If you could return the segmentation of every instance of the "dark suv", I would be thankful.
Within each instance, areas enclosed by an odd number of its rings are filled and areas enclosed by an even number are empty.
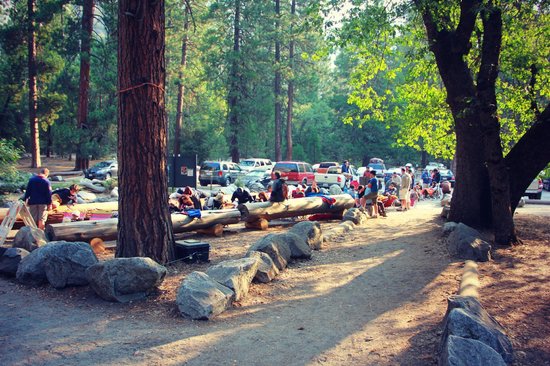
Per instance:
[[[247,173],[241,169],[238,164],[226,161],[206,161],[200,167],[199,180],[200,186],[205,186],[209,184],[219,184],[223,186],[226,186],[236,181],[240,177]]]

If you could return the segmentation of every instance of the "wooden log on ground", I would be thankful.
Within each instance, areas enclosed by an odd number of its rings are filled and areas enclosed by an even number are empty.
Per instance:
[[[198,228],[197,233],[214,236],[219,237],[223,236],[223,230],[224,225],[222,224],[215,224],[215,225],[208,228],[203,229],[199,229]]]
[[[301,216],[319,213],[341,213],[346,209],[354,207],[355,201],[350,195],[346,194],[339,195],[327,196],[336,200],[331,206],[320,197],[309,197],[290,199],[283,202],[274,203],[270,202],[257,202],[242,204],[237,207],[241,213],[241,220],[248,222],[254,222],[260,219],[270,220],[279,218],[283,218]]]
[[[268,229],[269,225],[269,224],[268,220],[264,219],[260,219],[257,221],[249,222],[245,222],[245,227],[249,229],[258,229],[263,231]]]
[[[60,206],[53,210],[49,211],[49,214],[53,214],[60,213],[76,211],[96,213],[111,212],[118,210],[118,201],[113,201],[109,202],[100,202],[92,203],[76,204],[72,206],[68,206],[64,205]],[[9,209],[7,208],[0,208],[0,223],[7,214]],[[19,215],[17,217],[18,221],[23,221]]]
[[[47,238],[51,241],[55,240],[78,241],[88,241],[93,238],[100,238],[105,241],[109,240],[113,240],[117,238],[117,230],[118,218],[93,221],[78,221],[69,223],[65,223],[46,225],[46,232]],[[174,233],[186,232],[209,228],[218,224],[225,225],[239,223],[241,215],[240,210],[234,209],[230,210],[206,211],[202,211],[202,217],[199,219],[180,214],[175,214],[171,215],[173,229]]]

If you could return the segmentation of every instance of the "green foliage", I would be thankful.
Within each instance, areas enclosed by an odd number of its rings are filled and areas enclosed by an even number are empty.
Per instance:
[[[13,140],[0,139],[0,180],[7,182],[11,182],[15,181],[18,177],[18,172],[16,166],[21,153],[21,150],[16,142]]]

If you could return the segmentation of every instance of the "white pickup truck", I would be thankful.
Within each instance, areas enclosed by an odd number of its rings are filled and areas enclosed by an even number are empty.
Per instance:
[[[315,173],[315,180],[318,186],[327,188],[334,184],[338,185],[343,189],[346,183],[346,176],[341,173],[341,168],[337,166],[330,166],[325,173]]]

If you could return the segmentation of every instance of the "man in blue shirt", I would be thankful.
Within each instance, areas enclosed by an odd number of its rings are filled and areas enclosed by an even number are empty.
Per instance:
[[[370,173],[370,178],[368,183],[367,186],[370,190],[370,194],[369,192],[364,198],[366,200],[372,200],[373,206],[373,213],[372,217],[375,218],[379,217],[378,216],[378,207],[377,203],[378,193],[378,181],[376,177],[376,170],[372,170],[368,173]]]
[[[51,193],[52,195],[51,185],[48,179],[49,171],[47,168],[42,168],[38,174],[30,178],[25,192],[24,199],[28,206],[31,215],[39,228],[44,230],[46,221],[48,216],[48,211],[52,209],[52,204]]]

